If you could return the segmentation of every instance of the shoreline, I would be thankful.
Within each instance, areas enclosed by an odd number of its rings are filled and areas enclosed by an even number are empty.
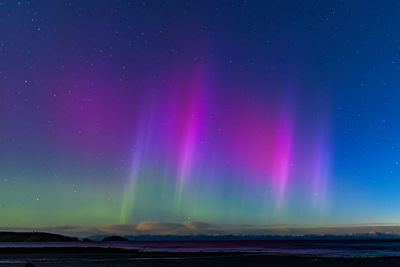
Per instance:
[[[45,247],[41,248],[0,248],[0,266],[23,266],[29,263],[35,266],[49,267],[50,266],[157,266],[161,265],[176,266],[263,266],[343,266],[400,266],[400,257],[396,256],[372,257],[355,257],[351,258],[341,257],[320,257],[303,255],[299,256],[289,255],[270,255],[262,253],[232,252],[152,252],[115,248],[102,248],[90,247],[86,248],[76,247],[63,248]]]

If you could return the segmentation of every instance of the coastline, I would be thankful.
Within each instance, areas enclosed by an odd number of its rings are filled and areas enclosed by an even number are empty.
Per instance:
[[[262,253],[220,252],[147,252],[115,248],[102,248],[92,247],[86,248],[66,247],[62,248],[46,247],[40,248],[0,248],[0,266],[24,266],[29,263],[33,265],[26,266],[40,266],[44,267],[53,266],[161,266],[229,266],[299,266],[400,266],[400,257],[395,256],[389,257],[354,257],[350,258],[340,257],[326,257],[304,256],[280,255],[270,255]]]
[[[174,266],[267,266],[400,266],[400,257],[358,257],[354,258],[334,257],[298,256],[280,255],[269,255],[261,253],[221,252],[196,252],[192,253],[182,252],[143,252],[135,250],[130,250],[114,248],[76,248],[72,247],[68,248],[55,248],[49,247],[45,248],[0,248],[0,266],[40,266],[44,267],[53,266],[157,266],[161,265]]]

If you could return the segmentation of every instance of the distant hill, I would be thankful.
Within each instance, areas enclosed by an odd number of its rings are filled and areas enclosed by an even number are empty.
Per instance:
[[[396,234],[384,233],[358,233],[360,234],[338,235],[302,235],[296,236],[288,235],[284,236],[280,235],[222,235],[218,236],[202,235],[189,235],[185,236],[179,235],[130,235],[124,236],[130,241],[219,241],[231,241],[238,240],[236,241],[249,240],[354,240],[377,239],[400,239],[400,236]]]
[[[0,232],[0,242],[70,242],[79,241],[77,238],[64,236],[63,235],[55,234],[40,232]]]
[[[219,240],[223,241],[236,240],[240,241],[241,240],[347,240],[386,239],[400,239],[400,235],[393,233],[387,233],[371,232],[369,233],[357,233],[346,235],[314,235],[288,236],[274,235],[222,235],[218,236],[202,235],[188,235],[184,236],[178,235],[128,235],[124,236],[110,235],[94,235],[88,237],[82,240],[86,242],[95,241],[146,241],[214,241]],[[43,232],[0,232],[0,242],[75,242],[80,241],[78,238]]]
[[[85,237],[93,241],[98,242],[102,241],[105,238],[111,235],[112,234],[100,234],[96,235],[91,235],[87,237]]]
[[[105,241],[128,241],[128,239],[124,237],[118,236],[110,236],[106,237],[102,240]]]
[[[128,239],[128,241],[195,241],[228,241],[235,240],[239,241],[244,240],[328,240],[361,239],[400,239],[400,235],[382,234],[378,234],[374,235],[368,234],[355,234],[351,235],[305,235],[297,236],[263,235],[222,235],[218,236],[204,235],[128,235],[122,236]],[[88,237],[90,239],[97,242],[106,241],[106,237],[112,237],[109,235],[93,235]]]

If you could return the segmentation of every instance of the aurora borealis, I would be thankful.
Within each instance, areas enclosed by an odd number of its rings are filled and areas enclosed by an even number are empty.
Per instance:
[[[146,225],[154,223],[182,223],[189,228],[198,223],[209,223],[220,227],[236,225],[268,226],[295,225],[306,227],[358,224],[396,223],[400,220],[398,188],[400,171],[399,103],[400,23],[397,18],[400,7],[396,1],[381,3],[294,1],[0,1],[0,228],[30,228],[71,226],[96,227],[107,225]]]

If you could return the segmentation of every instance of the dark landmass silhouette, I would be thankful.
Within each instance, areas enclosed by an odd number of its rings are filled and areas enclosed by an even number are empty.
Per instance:
[[[377,232],[373,233],[357,233],[345,235],[301,235],[297,236],[287,235],[214,235],[133,235],[119,235],[111,234],[93,235],[80,239],[63,235],[43,232],[10,232],[0,231],[0,242],[77,242],[82,241],[86,242],[117,241],[212,241],[217,240],[225,241],[236,240],[240,241],[251,240],[355,240],[367,240],[371,239],[375,240],[380,239],[393,239],[400,240],[400,235],[393,233],[381,233]]]
[[[104,238],[102,241],[107,241],[105,242],[114,241],[129,241],[126,237],[118,236],[112,235],[114,236],[109,236]]]
[[[90,245],[83,242],[90,242],[88,238],[82,239],[41,232],[0,232],[0,240],[4,242],[48,242],[44,248],[42,244],[38,247],[34,244],[12,247],[0,247],[0,255],[3,262],[16,263],[11,266],[23,266],[18,264],[32,264],[27,266],[49,266],[55,264],[59,266],[127,266],[135,265],[158,266],[162,265],[185,266],[242,266],[246,265],[257,266],[329,266],[400,266],[400,258],[396,252],[400,250],[398,236],[394,234],[355,234],[343,236],[335,235],[275,236],[209,236],[203,235],[181,236],[154,236],[150,235],[134,236],[126,236],[108,235]],[[150,241],[136,244],[137,249],[128,249],[130,242],[127,247],[119,247],[117,242],[114,247],[109,243],[103,243],[100,241]],[[193,252],[173,251],[177,246],[183,248],[193,248]],[[76,241],[69,243],[65,243],[63,247],[53,246],[51,242],[62,242],[64,241]],[[349,253],[350,257],[339,254],[332,256],[335,249]],[[147,251],[142,249],[150,244],[155,245],[156,251]],[[309,249],[311,254],[297,253],[295,249]],[[329,254],[312,254],[316,248],[318,251],[325,250]],[[287,254],[286,250],[292,250],[293,255]],[[205,251],[208,247],[217,251]],[[162,245],[157,247],[157,243]]]
[[[389,233],[356,233],[358,234],[338,235],[301,235],[297,236],[289,235],[124,235],[124,237],[130,241],[211,241],[218,240],[225,241],[236,240],[240,241],[253,240],[350,240],[357,239],[355,240],[380,239],[400,239],[400,235]],[[104,239],[112,236],[108,235],[93,235],[88,237],[90,239],[94,241],[105,241]]]
[[[74,242],[79,241],[78,238],[65,236],[59,234],[55,234],[42,232],[0,232],[0,242]]]

